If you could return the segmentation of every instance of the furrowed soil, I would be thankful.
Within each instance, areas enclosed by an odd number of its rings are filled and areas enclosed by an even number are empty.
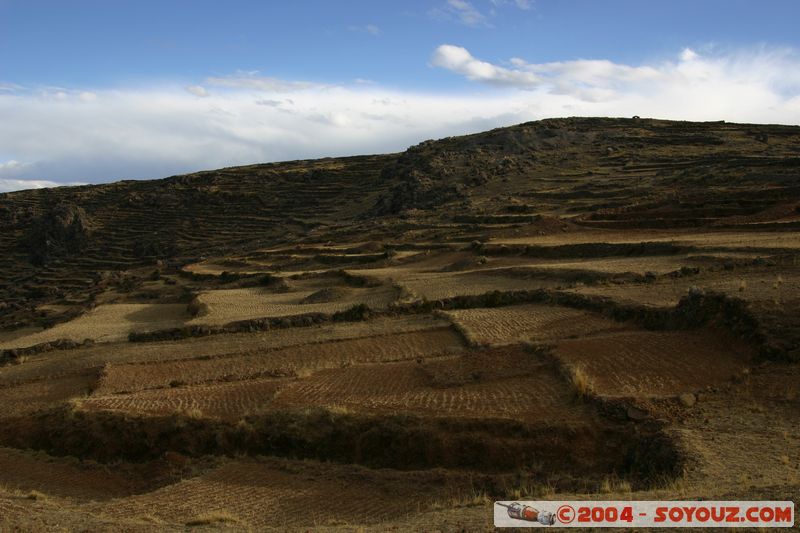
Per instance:
[[[0,531],[88,530],[93,531],[491,531],[494,499],[800,499],[800,144],[800,128],[790,126],[576,118],[547,120],[416,145],[403,153],[256,165],[143,181],[0,194]]]

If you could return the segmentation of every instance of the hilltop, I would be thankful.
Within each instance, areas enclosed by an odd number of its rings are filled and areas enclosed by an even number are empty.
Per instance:
[[[101,278],[131,267],[167,261],[174,264],[204,256],[245,253],[270,246],[346,240],[410,243],[443,237],[447,241],[486,239],[511,225],[537,222],[548,229],[563,223],[589,228],[642,228],[667,229],[796,227],[800,160],[800,127],[680,122],[646,119],[574,118],[542,120],[478,134],[423,142],[400,154],[299,161],[229,168],[154,180],[23,191],[0,195],[0,273],[0,298],[16,311],[3,313],[1,327],[38,318],[29,308],[56,299],[76,304],[90,298]]]

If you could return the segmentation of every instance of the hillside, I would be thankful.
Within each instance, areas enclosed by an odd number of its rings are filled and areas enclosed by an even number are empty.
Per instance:
[[[199,256],[248,252],[279,244],[321,242],[340,239],[393,241],[398,244],[436,238],[440,232],[448,242],[488,237],[505,225],[526,223],[537,217],[563,217],[584,228],[766,228],[770,222],[782,228],[796,225],[800,151],[797,127],[609,119],[553,119],[462,137],[424,142],[398,155],[343,158],[238,167],[149,181],[131,181],[102,185],[25,191],[0,195],[0,269],[0,295],[9,305],[28,309],[3,313],[2,327],[36,318],[29,308],[56,298],[76,303],[88,300],[101,274],[164,260],[176,262]]]
[[[800,493],[800,264],[800,126],[678,122],[633,117],[549,119],[472,135],[425,141],[401,153],[233,167],[154,180],[24,191],[0,195],[0,528],[14,527],[165,530],[207,525],[246,529],[488,530],[492,500],[546,497],[767,499],[796,500]],[[320,505],[306,514],[309,498]]]

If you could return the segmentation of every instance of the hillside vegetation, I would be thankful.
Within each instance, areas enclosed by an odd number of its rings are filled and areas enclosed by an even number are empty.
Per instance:
[[[403,153],[262,164],[155,179],[0,194],[0,529],[175,530],[202,527],[248,530],[489,531],[493,499],[799,499],[800,483],[800,127],[633,119],[573,118],[533,122],[473,135],[421,142]]]

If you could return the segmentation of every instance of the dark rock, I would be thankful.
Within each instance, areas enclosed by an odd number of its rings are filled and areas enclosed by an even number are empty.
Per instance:
[[[72,203],[66,202],[61,202],[50,209],[33,221],[27,237],[27,243],[31,252],[31,262],[38,265],[42,265],[60,257],[67,257],[83,250],[88,245],[92,229],[92,225],[90,219],[83,208]]]

